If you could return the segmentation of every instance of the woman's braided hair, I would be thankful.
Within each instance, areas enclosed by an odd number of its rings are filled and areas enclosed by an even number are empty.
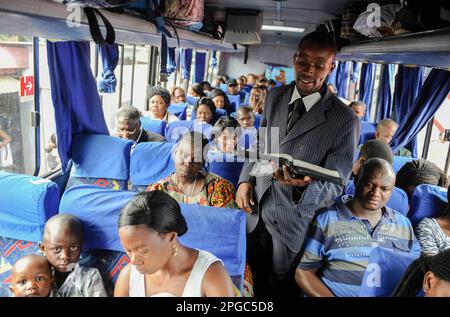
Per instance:
[[[423,281],[425,274],[429,271],[435,274],[438,278],[448,282],[450,282],[450,248],[433,256],[426,256],[422,255],[419,259],[415,260],[408,268],[396,288],[392,296],[395,297],[415,297],[418,292],[422,289]]]
[[[449,184],[447,176],[445,174],[440,168],[430,161],[422,159],[418,159],[406,163],[398,172],[395,186],[400,188],[406,191],[408,186],[417,186],[423,184],[435,185],[443,187],[448,187]]]

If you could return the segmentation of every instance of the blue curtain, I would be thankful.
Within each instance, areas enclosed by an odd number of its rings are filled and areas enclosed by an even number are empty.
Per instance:
[[[168,52],[167,67],[167,71],[169,74],[173,73],[176,69],[176,57],[175,48],[173,47],[169,48],[168,47]]]
[[[47,41],[47,54],[51,88],[51,93],[55,114],[56,128],[58,144],[58,150],[62,164],[62,171],[66,170],[68,161],[71,157],[71,148],[73,135],[82,133],[101,134],[109,134],[107,126],[104,117],[95,81],[90,66],[90,46],[89,42],[76,42],[72,41],[62,42],[54,42]]]
[[[194,77],[193,81],[196,83],[201,83],[204,79],[205,69],[206,57],[206,53],[204,52],[196,52],[195,61],[195,70]]]
[[[345,99],[347,98],[349,82],[350,78],[349,73],[351,62],[346,61],[344,62],[341,61],[338,65],[338,67],[336,79],[336,86],[338,94],[338,96],[343,98]]]
[[[390,65],[383,65],[381,75],[379,89],[379,97],[378,102],[379,106],[377,116],[377,121],[388,118],[392,117],[392,109],[393,109],[391,85],[391,79],[393,75],[393,65],[389,64]]]
[[[450,72],[445,70],[433,69],[428,76],[420,90],[419,94],[412,105],[410,106],[406,115],[400,118],[399,127],[391,144],[394,153],[411,141],[429,121],[434,115],[439,108],[449,92],[450,82]]]
[[[119,54],[118,43],[113,45],[98,45],[98,52],[101,57],[103,70],[97,81],[97,87],[99,92],[106,93],[115,93],[116,89],[117,80],[114,71],[118,63],[119,59]]]
[[[398,122],[407,115],[409,109],[413,104],[420,91],[423,84],[424,68],[422,67],[406,67],[399,65],[395,82],[394,105],[394,119]],[[405,147],[409,149],[412,153],[413,157],[417,157],[417,141],[415,136]]]
[[[182,69],[182,78],[184,79],[188,79],[190,78],[190,74],[192,61],[192,49],[182,49],[181,52],[181,58],[180,62]]]
[[[367,107],[366,108],[366,112],[363,121],[371,121],[370,116],[370,110],[375,79],[376,64],[372,63],[364,63],[361,69],[361,73],[359,91],[359,99],[365,103]]]

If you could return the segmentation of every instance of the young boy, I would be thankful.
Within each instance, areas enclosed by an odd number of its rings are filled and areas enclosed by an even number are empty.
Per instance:
[[[51,267],[46,258],[40,255],[27,255],[18,260],[14,265],[12,269],[12,279],[10,289],[14,297],[56,297],[57,295],[52,292],[54,284],[54,279]]]
[[[81,254],[82,236],[82,224],[80,220],[73,215],[65,214],[58,214],[49,219],[46,224],[44,230],[43,241],[41,245],[41,250],[55,270],[55,280],[57,292],[61,297],[105,297],[107,296],[101,275],[97,269],[83,266],[80,266],[78,262]]]
[[[250,107],[241,107],[237,110],[236,117],[237,121],[238,121],[241,128],[245,129],[254,128],[255,119],[255,115]]]

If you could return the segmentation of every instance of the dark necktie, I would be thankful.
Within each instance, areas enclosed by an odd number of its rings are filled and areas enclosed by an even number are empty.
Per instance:
[[[295,124],[302,116],[306,111],[305,105],[304,104],[301,98],[298,98],[294,103],[294,105],[293,110],[289,113],[288,120],[288,125],[287,132],[289,132]]]

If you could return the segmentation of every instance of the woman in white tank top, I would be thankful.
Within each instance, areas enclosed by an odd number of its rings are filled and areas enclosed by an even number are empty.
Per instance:
[[[119,235],[122,244],[130,259],[130,263],[121,271],[116,284],[114,293],[114,297],[140,297],[163,296],[190,297],[213,296],[234,296],[232,281],[221,261],[216,257],[207,251],[191,249],[180,244],[177,238],[187,231],[187,226],[177,201],[162,191],[152,191],[139,194],[123,208],[119,217]]]

